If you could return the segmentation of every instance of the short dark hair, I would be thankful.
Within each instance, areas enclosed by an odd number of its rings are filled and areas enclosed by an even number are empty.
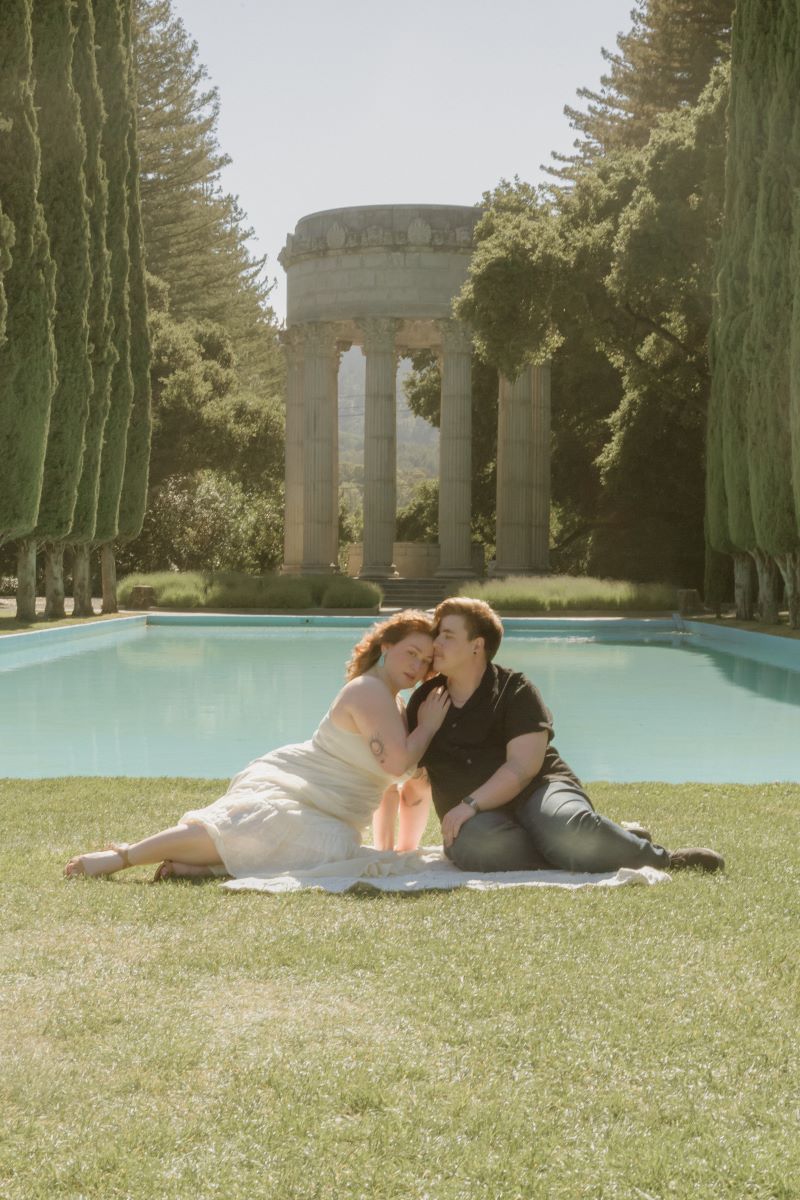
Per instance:
[[[434,635],[437,634],[442,618],[451,615],[461,617],[465,622],[470,639],[483,638],[487,660],[491,661],[497,652],[503,636],[503,627],[500,619],[488,603],[479,599],[467,597],[450,597],[441,602],[437,607],[434,614]]]

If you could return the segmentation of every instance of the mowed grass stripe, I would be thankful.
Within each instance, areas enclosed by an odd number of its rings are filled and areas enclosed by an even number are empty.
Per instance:
[[[1,1087],[0,1195],[10,1200],[67,1197],[375,1198],[383,1200],[623,1197],[796,1198],[798,1091],[798,916],[800,786],[594,785],[598,808],[619,819],[643,819],[668,846],[700,841],[720,848],[729,862],[723,878],[678,873],[666,887],[571,893],[543,890],[401,896],[227,895],[213,883],[151,886],[143,869],[106,881],[63,882],[60,872],[69,854],[119,838],[131,839],[171,822],[187,807],[216,797],[225,785],[212,780],[64,780],[0,782],[3,837]]]

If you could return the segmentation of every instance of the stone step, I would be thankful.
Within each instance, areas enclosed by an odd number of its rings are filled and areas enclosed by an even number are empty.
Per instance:
[[[384,605],[395,607],[433,608],[452,591],[449,581],[428,578],[422,579],[397,578],[380,581],[380,585],[384,593]]]

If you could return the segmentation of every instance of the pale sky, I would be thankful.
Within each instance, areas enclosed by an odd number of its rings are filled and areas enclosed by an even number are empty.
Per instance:
[[[397,203],[474,204],[503,177],[538,182],[552,150],[568,154],[575,135],[562,111],[565,104],[577,104],[577,87],[597,87],[604,66],[600,47],[615,49],[617,32],[630,30],[634,0],[378,0],[173,0],[173,9],[198,45],[199,57],[220,94],[219,142],[234,161],[223,176],[224,189],[237,195],[257,236],[254,251],[268,255],[268,272],[279,280],[271,298],[278,317],[285,316],[285,276],[276,257],[300,217],[316,211],[348,205]]]

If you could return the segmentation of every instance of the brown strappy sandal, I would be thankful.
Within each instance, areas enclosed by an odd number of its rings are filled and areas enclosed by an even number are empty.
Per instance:
[[[100,878],[109,876],[120,870],[128,868],[132,865],[129,860],[129,844],[112,844],[104,848],[104,852],[110,851],[117,854],[122,860],[122,867],[115,867],[112,871],[96,870],[88,870],[86,860],[90,858],[93,852],[75,857],[68,862],[64,871],[66,878],[71,879],[83,877],[88,878]]]

